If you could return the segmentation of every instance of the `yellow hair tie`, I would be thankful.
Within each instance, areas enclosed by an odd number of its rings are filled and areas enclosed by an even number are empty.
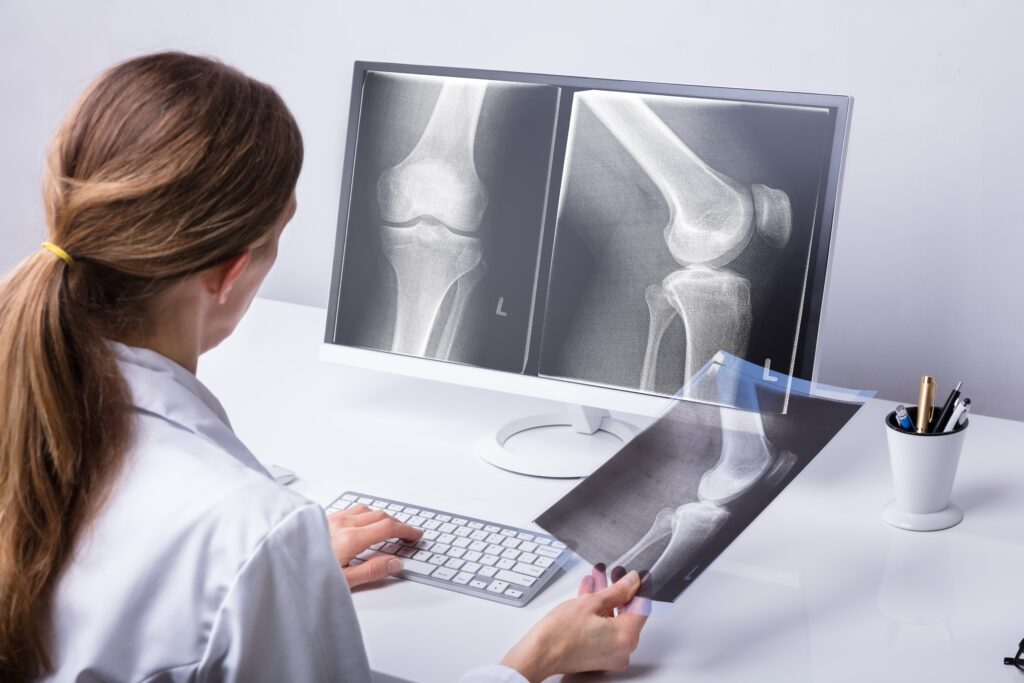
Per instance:
[[[75,264],[75,260],[64,250],[55,244],[48,242],[43,242],[41,246],[51,252],[66,263],[69,267],[73,267]]]

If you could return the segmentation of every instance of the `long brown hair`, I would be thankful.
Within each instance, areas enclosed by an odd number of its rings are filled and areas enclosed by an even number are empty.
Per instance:
[[[114,481],[133,437],[130,396],[106,341],[143,326],[151,298],[177,279],[221,263],[267,242],[295,187],[303,156],[301,137],[294,119],[274,89],[214,60],[178,53],[159,53],[130,60],[107,71],[86,90],[54,136],[43,185],[48,237],[74,258],[73,267],[43,249],[27,257],[0,284],[0,680],[21,680],[51,672],[50,627],[55,587],[80,535]]]

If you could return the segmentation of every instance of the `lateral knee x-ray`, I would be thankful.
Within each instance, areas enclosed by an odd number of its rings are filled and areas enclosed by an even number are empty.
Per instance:
[[[797,358],[811,259],[836,125],[828,107],[591,89],[491,79],[370,71],[362,83],[348,201],[333,341],[337,343],[663,395],[674,395],[718,350],[791,374]]]
[[[678,401],[655,423],[623,447],[620,452],[540,516],[536,522],[590,562],[651,572],[642,596],[670,603],[730,544],[829,442],[872,394],[815,385],[796,379],[786,392],[787,378],[762,372],[762,368],[720,352],[693,376],[692,390],[708,402]],[[778,408],[780,400],[788,404],[784,412]]]

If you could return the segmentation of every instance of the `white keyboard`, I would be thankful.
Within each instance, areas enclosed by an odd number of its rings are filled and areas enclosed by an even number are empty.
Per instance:
[[[352,561],[356,564],[378,555],[395,555],[403,561],[404,567],[397,577],[516,606],[524,606],[552,580],[571,555],[571,550],[551,536],[514,527],[350,491],[342,494],[325,509],[329,513],[342,510],[358,503],[385,511],[404,523],[424,530],[423,537],[415,543],[392,539],[376,544]]]

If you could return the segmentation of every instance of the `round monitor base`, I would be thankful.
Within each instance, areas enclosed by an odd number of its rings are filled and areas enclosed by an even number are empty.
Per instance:
[[[883,508],[882,515],[884,520],[888,523],[899,528],[915,531],[935,531],[949,528],[958,524],[963,518],[963,511],[952,502],[944,509],[935,513],[919,514],[907,512],[898,507],[896,501],[892,501]]]
[[[613,455],[618,449],[609,450],[604,443],[598,443],[597,432],[604,432],[615,437],[623,444],[632,439],[638,429],[628,422],[608,417],[602,418],[599,427],[591,434],[575,432],[580,437],[594,440],[594,447],[578,452],[555,451],[549,448],[512,451],[507,446],[507,442],[516,435],[531,429],[559,427],[572,431],[574,422],[570,413],[557,413],[531,416],[514,421],[482,437],[478,443],[478,453],[482,458],[496,467],[516,473],[549,478],[578,478],[588,476]]]

